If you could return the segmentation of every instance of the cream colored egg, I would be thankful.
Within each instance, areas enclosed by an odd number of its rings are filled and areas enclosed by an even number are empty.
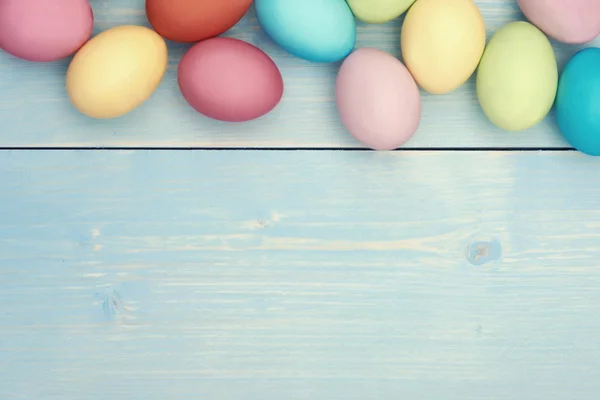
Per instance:
[[[93,118],[104,119],[119,117],[135,109],[148,99],[157,88],[166,70],[168,58],[167,46],[163,38],[151,29],[139,26],[119,26],[100,33],[88,42],[77,52],[67,71],[66,87],[70,100],[79,111]]]
[[[402,55],[406,65],[417,82],[425,90],[433,94],[442,94],[450,92],[464,84],[471,76],[476,69],[485,49],[486,33],[484,21],[476,4],[471,0],[417,0],[409,10],[404,21],[401,36]]]

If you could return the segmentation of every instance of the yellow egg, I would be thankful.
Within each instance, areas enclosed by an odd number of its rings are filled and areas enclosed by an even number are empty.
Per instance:
[[[148,99],[157,88],[166,70],[168,58],[167,47],[164,39],[151,29],[139,26],[119,26],[100,33],[88,42],[77,52],[67,71],[66,87],[70,100],[79,111],[88,116],[101,119],[114,118],[121,116],[135,109]]]
[[[406,65],[418,84],[425,90],[433,94],[442,94],[450,92],[459,87],[467,81],[476,69],[484,51],[486,38],[485,24],[479,9],[472,0],[417,0],[409,10],[404,21],[401,36],[402,55]]]

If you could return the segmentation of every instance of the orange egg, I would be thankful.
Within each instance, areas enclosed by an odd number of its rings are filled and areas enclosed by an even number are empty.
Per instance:
[[[146,0],[146,11],[148,19],[153,28],[163,37],[172,41],[185,43],[194,42],[217,36],[225,32],[235,25],[245,14],[252,4],[252,0],[229,0],[225,1],[209,0]]]

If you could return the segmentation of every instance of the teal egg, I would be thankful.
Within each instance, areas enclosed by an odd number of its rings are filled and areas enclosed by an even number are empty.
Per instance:
[[[287,52],[297,57],[314,62],[335,62],[343,59],[351,53],[354,48],[356,40],[356,25],[353,13],[345,0],[255,0],[255,9],[260,26],[273,41]]]
[[[578,150],[589,155],[600,156],[600,48],[587,48],[577,53],[567,64],[560,78],[556,103],[556,116],[561,131],[569,143]]]

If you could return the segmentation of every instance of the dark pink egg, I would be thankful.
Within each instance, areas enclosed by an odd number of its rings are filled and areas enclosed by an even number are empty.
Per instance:
[[[281,74],[277,66],[269,56],[257,47],[237,39],[219,37],[202,41],[190,49],[181,60],[178,71],[179,86],[184,98],[198,112],[213,119],[231,122],[240,122],[256,119],[270,112],[281,101],[284,86]]]

